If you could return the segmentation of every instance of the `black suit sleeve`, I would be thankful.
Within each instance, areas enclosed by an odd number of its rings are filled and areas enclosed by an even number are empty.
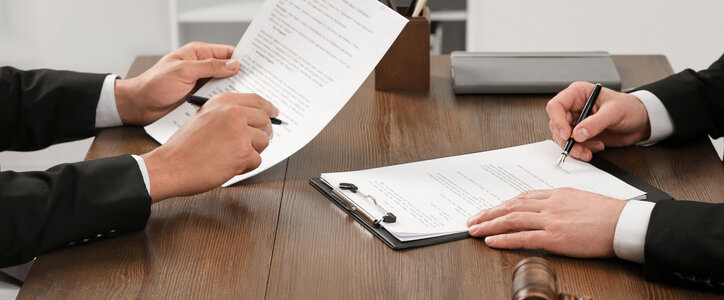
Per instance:
[[[645,271],[647,279],[677,283],[693,287],[724,291],[724,204],[714,204],[686,201],[677,201],[671,200],[658,202],[653,209],[648,226],[645,244]],[[668,142],[676,144],[708,135],[719,137],[724,134],[724,55],[707,69],[697,72],[688,69],[659,81],[639,88],[653,93],[662,101],[673,120],[675,132]]]
[[[650,280],[670,282],[707,289],[724,290],[724,204],[715,204],[686,201],[661,201],[654,206],[647,230],[644,250],[646,278]],[[674,122],[674,134],[667,142],[674,144],[679,144],[691,139],[706,137],[707,134],[717,138],[724,134],[724,55],[707,69],[697,72],[688,69],[659,81],[638,88],[650,91],[660,99]]]
[[[0,172],[0,267],[24,263],[36,256],[60,247],[94,240],[125,231],[138,230],[144,228],[150,214],[150,199],[139,168],[134,158],[127,155],[118,157],[56,166],[44,172],[31,172],[19,173],[10,171]],[[91,136],[95,130],[95,113],[105,75],[46,70],[22,71],[9,67],[1,67],[0,72],[0,150],[34,150],[59,142]]]
[[[675,132],[669,142],[680,143],[695,138],[702,138],[708,134],[715,138],[724,135],[724,55],[707,69],[697,72],[688,69],[661,80],[638,88],[642,90],[648,90],[657,96],[663,103],[673,120]]]
[[[40,149],[56,143],[89,137],[93,135],[95,130],[95,113],[105,75],[101,74],[90,74],[65,71],[43,70],[21,71],[11,67],[0,67],[0,151],[7,150],[18,150],[23,151]]]
[[[667,200],[658,202],[654,207],[648,227],[645,244],[645,273],[648,280],[673,282],[700,288],[724,291],[724,204],[716,204],[686,201]]]
[[[127,231],[143,229],[150,215],[151,200],[146,189],[140,170],[134,158],[127,155],[116,157],[56,166],[44,172],[30,172],[18,173],[10,171],[0,172],[0,267],[15,265],[26,262],[38,255],[63,246],[91,241]]]

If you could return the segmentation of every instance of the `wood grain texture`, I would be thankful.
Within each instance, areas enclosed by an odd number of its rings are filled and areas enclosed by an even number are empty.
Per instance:
[[[544,107],[552,95],[496,95],[455,97],[452,91],[448,56],[432,57],[429,92],[375,92],[373,74],[325,129],[309,144],[285,162],[235,187],[215,190],[197,196],[172,199],[154,206],[147,230],[59,251],[39,257],[18,299],[59,298],[120,298],[369,299],[509,299],[513,267],[523,258],[534,255],[546,257],[556,269],[561,290],[600,299],[717,299],[717,295],[644,281],[641,266],[615,259],[573,259],[548,254],[541,251],[501,251],[488,248],[480,239],[469,239],[399,252],[390,249],[308,184],[307,180],[324,172],[356,170],[507,147],[548,139],[547,118]],[[724,168],[705,139],[683,147],[671,148],[664,147],[608,149],[600,155],[679,199],[720,202],[724,199]],[[158,146],[139,128],[117,128],[102,131],[90,149],[87,159],[130,153],[144,153]],[[664,56],[615,56],[614,60],[626,89],[657,80],[673,72]],[[140,57],[131,68],[129,76],[138,74],[152,65],[159,57]]]
[[[200,195],[170,199],[152,206],[152,212],[146,230],[94,243],[69,248],[44,255],[38,259],[19,295],[19,299],[83,299],[110,298],[237,299],[241,298],[260,299],[264,297],[286,167],[285,161],[250,180],[229,188],[219,188]],[[86,158],[92,159],[123,154],[142,154],[159,146],[140,127],[103,129],[93,143]],[[128,77],[135,76],[155,63],[158,57],[141,57],[134,62]]]

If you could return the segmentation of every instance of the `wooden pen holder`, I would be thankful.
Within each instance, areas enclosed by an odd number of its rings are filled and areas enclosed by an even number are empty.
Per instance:
[[[378,64],[375,70],[375,86],[376,90],[399,90],[414,91],[429,90],[430,80],[430,25],[429,8],[425,7],[420,17],[408,17],[409,21],[388,51]],[[403,16],[408,7],[397,7],[397,11]]]

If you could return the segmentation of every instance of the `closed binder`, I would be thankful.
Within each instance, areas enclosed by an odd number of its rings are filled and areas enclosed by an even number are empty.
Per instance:
[[[347,213],[369,231],[392,249],[399,250],[443,243],[464,239],[471,237],[467,232],[453,234],[424,239],[415,240],[404,242],[398,239],[382,227],[371,223],[363,216],[355,212],[355,209],[350,207],[350,203],[346,203],[333,194],[333,189],[318,177],[309,180],[309,183],[336,205]],[[602,170],[639,189],[647,193],[647,201],[653,202],[673,199],[671,196],[613,164],[599,157],[594,157],[591,164]]]
[[[451,54],[451,63],[455,94],[551,94],[560,92],[573,82],[582,81],[600,83],[607,88],[619,91],[621,87],[621,79],[609,53],[605,52],[569,52],[547,53],[477,53],[456,51]]]

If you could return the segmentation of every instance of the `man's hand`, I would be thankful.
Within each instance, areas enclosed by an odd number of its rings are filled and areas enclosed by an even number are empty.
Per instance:
[[[115,87],[116,103],[122,122],[127,125],[140,125],[144,126],[157,120],[178,106],[184,99],[196,86],[199,79],[214,77],[226,77],[236,74],[240,68],[240,63],[230,58],[234,50],[233,46],[192,42],[163,57],[151,68],[137,77],[128,79],[116,80]]]
[[[646,108],[638,98],[629,94],[617,92],[606,88],[602,89],[592,110],[592,114],[572,130],[571,126],[575,124],[594,85],[590,83],[576,82],[558,94],[548,102],[546,109],[550,118],[549,127],[554,141],[563,147],[571,134],[577,142],[570,152],[570,156],[585,161],[590,161],[594,152],[602,151],[606,147],[620,147],[632,145],[639,141],[647,139],[650,135],[650,125]]]
[[[151,186],[151,195],[153,202],[176,196],[181,196],[197,194],[217,187],[236,175],[244,173],[257,168],[261,163],[260,153],[267,147],[272,134],[270,117],[276,117],[279,112],[271,103],[254,94],[223,94],[212,98],[195,114],[162,146],[142,156],[148,169]]]
[[[613,240],[617,222],[626,202],[584,191],[568,188],[525,192],[495,207],[479,212],[468,220],[469,233],[475,237],[486,236],[485,242],[489,247],[507,249],[542,249],[550,252],[568,256],[584,258],[614,256]]]

